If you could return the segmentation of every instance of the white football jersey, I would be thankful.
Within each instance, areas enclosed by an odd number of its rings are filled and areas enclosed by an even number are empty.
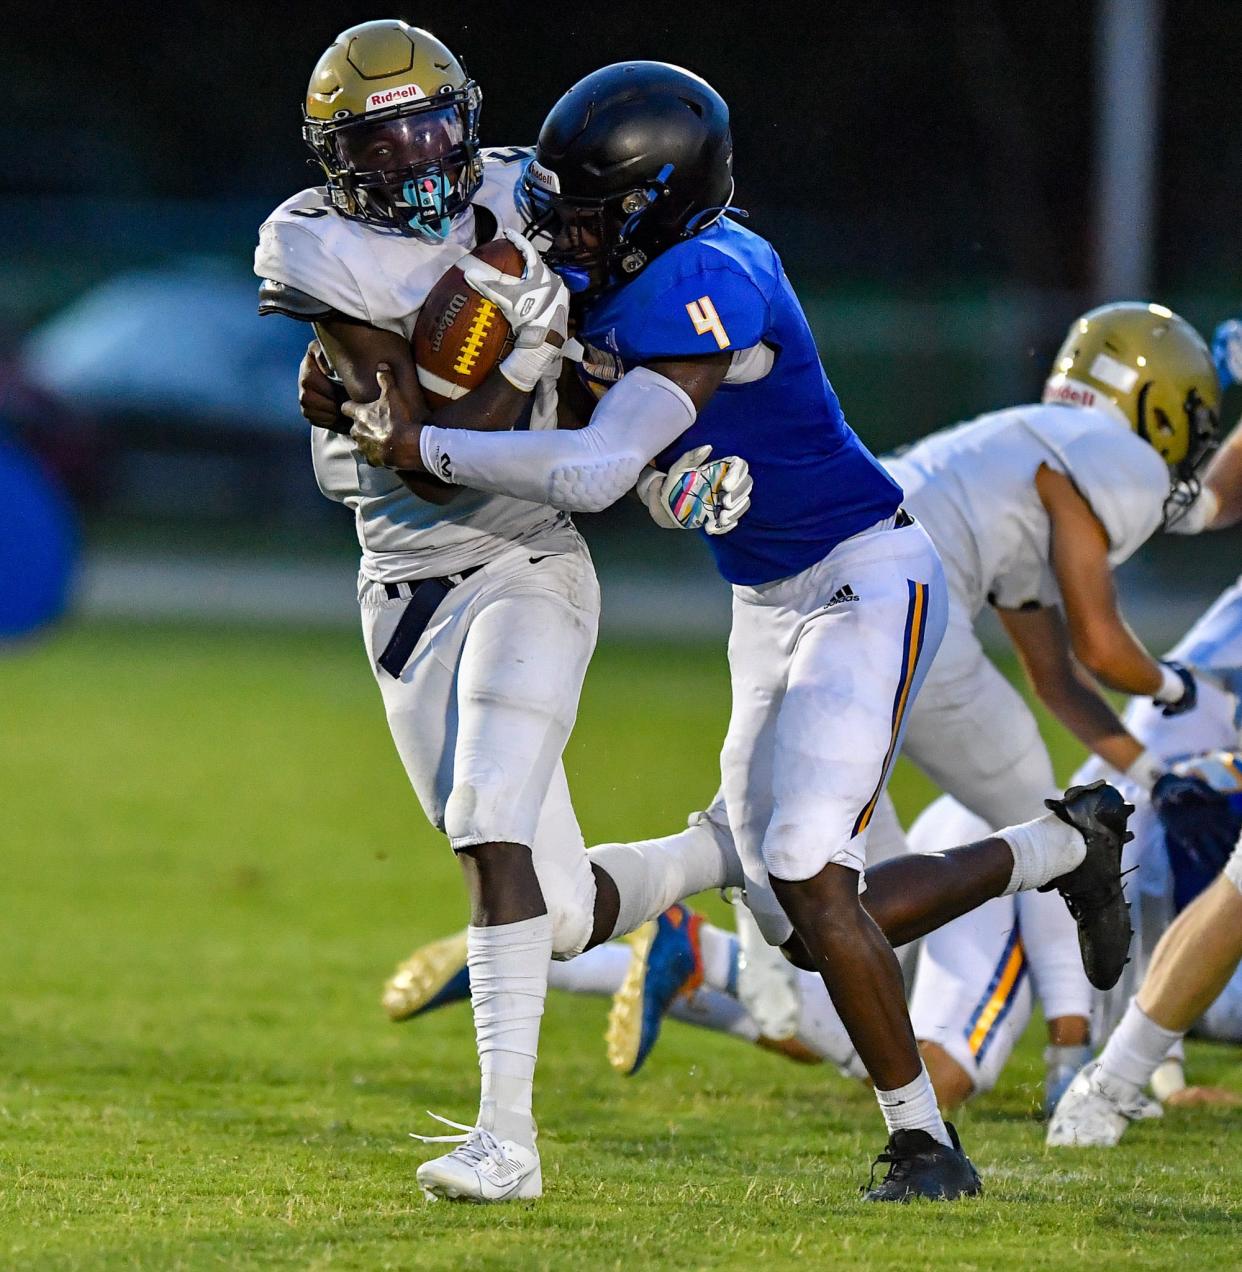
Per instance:
[[[262,225],[253,269],[260,278],[272,279],[306,294],[348,316],[411,339],[419,310],[430,290],[450,267],[477,244],[474,215],[461,216],[444,242],[433,243],[344,218],[331,208],[322,186],[301,191],[281,204]],[[417,498],[392,471],[369,466],[349,437],[314,427],[309,429],[316,478],[324,494],[354,509],[364,576],[382,583],[455,573],[489,561],[500,550],[569,522],[567,515],[546,506],[504,496],[461,489],[449,504],[439,505]],[[531,150],[512,148],[483,151],[483,184],[472,202],[492,212],[500,228],[522,229],[524,221],[516,206],[516,187]],[[530,427],[555,427],[555,380],[539,385]]]
[[[1041,463],[1070,477],[1106,530],[1110,543],[1109,560],[1115,567],[1134,553],[1162,524],[1164,503],[1170,491],[1170,473],[1157,451],[1118,420],[1098,409],[1036,404],[994,412],[932,435],[882,463],[906,493],[905,506],[924,525],[940,552],[953,598],[974,617],[988,601],[1002,608],[1019,608],[1028,603],[1057,604],[1061,598],[1050,562],[1050,521],[1033,483]]]

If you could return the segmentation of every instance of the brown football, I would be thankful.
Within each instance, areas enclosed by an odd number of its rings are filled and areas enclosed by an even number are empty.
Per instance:
[[[429,292],[417,319],[412,344],[418,378],[429,406],[433,409],[466,394],[479,385],[512,347],[513,333],[496,306],[465,284],[463,269],[472,255],[507,274],[519,277],[525,265],[520,252],[504,237],[481,245],[446,272]]]

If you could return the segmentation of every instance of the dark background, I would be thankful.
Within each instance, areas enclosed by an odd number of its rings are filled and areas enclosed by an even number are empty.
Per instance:
[[[1089,253],[1095,4],[1062,0],[1033,4],[959,0],[930,4],[845,0],[817,5],[576,5],[563,7],[465,1],[400,13],[457,49],[485,90],[484,140],[494,145],[531,141],[558,91],[606,61],[647,56],[680,62],[708,78],[733,106],[740,198],[747,206],[813,219],[816,265],[826,280],[885,284],[906,292],[1001,279],[1057,288],[1086,286]],[[73,6],[80,20],[39,27],[6,51],[8,145],[0,192],[73,200],[90,197],[276,201],[306,180],[297,113],[310,68],[338,28],[386,11],[310,2],[171,5],[157,15],[140,6]],[[1171,290],[1219,285],[1218,271],[1233,268],[1232,231],[1242,197],[1242,154],[1235,140],[1242,19],[1236,0],[1178,0],[1165,21],[1158,284]],[[762,228],[781,237],[777,218]]]
[[[300,140],[300,103],[312,65],[340,28],[373,17],[396,15],[431,29],[460,54],[484,90],[484,143],[528,144],[558,93],[598,65],[634,56],[677,61],[705,75],[732,105],[739,202],[784,255],[852,424],[879,451],[965,416],[1037,396],[1050,357],[1074,313],[1107,298],[1095,280],[1096,112],[1101,91],[1097,3],[954,0],[931,4],[846,0],[816,5],[454,3],[388,10],[311,1],[299,3],[73,6],[72,17],[27,17],[5,51],[7,144],[0,172],[0,241],[6,284],[0,291],[0,354],[9,357],[2,412],[65,470],[87,513],[88,529],[108,536],[148,521],[205,524],[213,535],[246,520],[303,530],[322,524],[340,541],[340,521],[318,498],[306,472],[303,430],[292,407],[292,346],[261,323],[245,341],[276,343],[260,376],[288,413],[271,408],[250,437],[244,404],[227,418],[187,397],[132,403],[40,375],[33,416],[25,391],[29,331],[117,275],[219,281],[231,314],[249,308],[249,262],[259,221],[282,198],[317,179]],[[1155,240],[1151,293],[1208,330],[1237,304],[1236,233],[1242,190],[1238,72],[1242,43],[1242,5],[1235,0],[1182,0],[1165,6],[1160,58]],[[150,334],[135,334],[132,346],[167,345],[167,366],[179,368],[210,347],[219,325],[188,289]],[[125,381],[127,352],[114,313],[147,303],[122,296],[78,319],[78,329],[115,333],[114,378]],[[227,369],[240,388],[249,375],[244,363]]]

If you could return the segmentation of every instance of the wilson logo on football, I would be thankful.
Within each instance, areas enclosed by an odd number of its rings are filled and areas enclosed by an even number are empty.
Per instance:
[[[366,102],[366,111],[369,112],[405,102],[423,98],[428,95],[417,84],[410,84],[376,92],[369,95]]]
[[[430,340],[431,347],[436,353],[440,351],[446,333],[462,310],[467,305],[469,298],[465,293],[458,293],[452,299],[436,321]]]

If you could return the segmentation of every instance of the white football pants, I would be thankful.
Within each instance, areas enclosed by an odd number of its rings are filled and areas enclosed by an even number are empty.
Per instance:
[[[407,605],[406,597],[388,598],[384,586],[362,579],[359,589],[364,641],[383,699],[393,740],[426,816],[457,849],[496,841],[529,846],[553,926],[553,950],[562,957],[579,952],[589,937],[593,923],[594,883],[560,759],[576,717],[581,687],[596,638],[600,598],[592,563],[584,543],[572,528],[562,527],[504,552],[447,593],[397,679],[376,664]]]
[[[839,545],[826,558],[797,575],[758,587],[735,586],[729,653],[733,708],[720,762],[728,819],[744,873],[748,905],[768,942],[784,944],[793,930],[772,889],[768,876],[791,881],[808,880],[831,862],[862,872],[866,863],[869,830],[915,700],[944,631],[947,599],[942,567],[930,539],[917,523],[894,527],[892,519]]]

